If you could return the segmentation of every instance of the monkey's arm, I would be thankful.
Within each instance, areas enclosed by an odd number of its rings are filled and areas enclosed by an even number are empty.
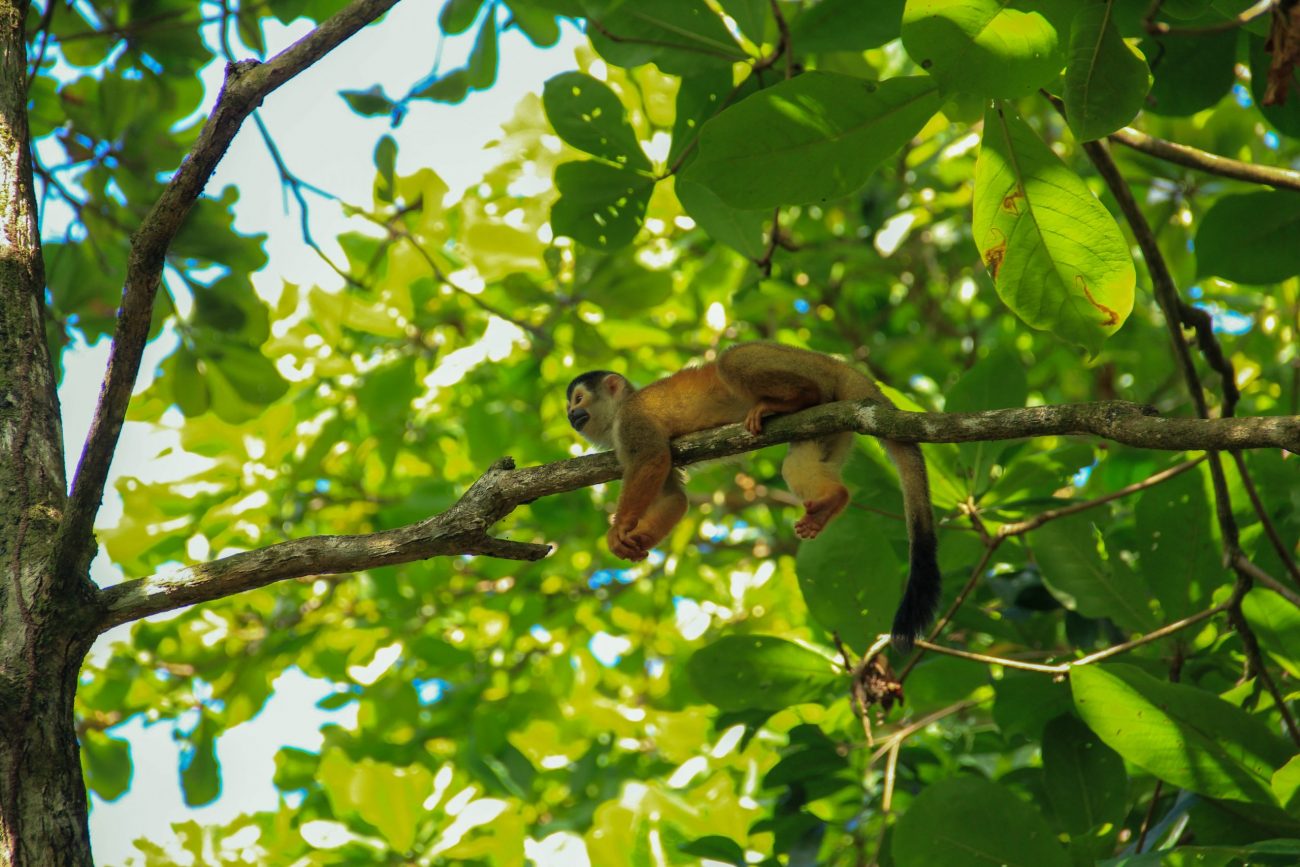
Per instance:
[[[643,560],[650,547],[665,535],[684,510],[684,497],[678,488],[673,494],[669,487],[672,465],[668,434],[648,415],[628,404],[619,415],[616,437],[616,450],[623,469],[623,480],[613,525],[606,537],[611,551],[621,558],[632,560]]]

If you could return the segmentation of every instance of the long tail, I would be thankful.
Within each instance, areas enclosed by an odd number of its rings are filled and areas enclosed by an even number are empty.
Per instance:
[[[942,594],[942,582],[937,560],[937,543],[925,461],[919,444],[882,439],[881,443],[898,470],[910,543],[909,577],[891,628],[892,642],[895,648],[903,652],[910,650],[915,639],[922,636],[936,614]],[[851,375],[843,378],[837,399],[871,399],[893,406],[870,378],[849,367]]]
[[[937,612],[942,592],[942,582],[937,560],[937,545],[925,463],[920,447],[914,444],[882,439],[883,445],[898,469],[910,542],[910,567],[908,580],[891,628],[892,641],[895,648],[903,652],[910,650],[915,639],[922,636]]]

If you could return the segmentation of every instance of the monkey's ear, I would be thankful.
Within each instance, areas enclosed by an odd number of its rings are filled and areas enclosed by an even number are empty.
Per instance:
[[[630,386],[627,380],[622,376],[618,374],[609,374],[603,379],[601,384],[604,390],[612,397],[619,397],[624,396]]]

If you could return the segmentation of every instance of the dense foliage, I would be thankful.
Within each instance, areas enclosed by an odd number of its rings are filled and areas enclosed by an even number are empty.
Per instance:
[[[1277,189],[1190,168],[1102,139],[1124,127],[1236,161],[1300,165],[1300,82],[1281,58],[1290,9],[1237,22],[1248,0],[802,0],[448,0],[440,28],[474,40],[466,67],[434,71],[399,98],[364,80],[340,83],[356,113],[399,120],[425,100],[456,102],[496,80],[499,29],[518,28],[539,46],[554,43],[564,17],[582,21],[590,40],[572,71],[547,81],[502,127],[498,166],[461,194],[427,169],[399,174],[393,137],[376,143],[373,201],[347,204],[373,228],[342,237],[341,287],[286,284],[270,303],[252,291],[266,239],[234,232],[235,189],[201,200],[172,249],[154,326],[179,340],[130,418],[172,426],[203,469],[170,483],[123,482],[124,519],[99,537],[128,579],[293,537],[391,528],[443,510],[499,456],[534,465],[579,453],[560,396],[574,373],[601,366],[645,382],[742,339],[778,339],[867,363],[902,407],[951,412],[1123,398],[1176,414],[1294,415],[1300,402],[1300,184]],[[927,446],[948,605],[962,599],[937,641],[979,656],[922,655],[852,671],[892,616],[907,558],[897,481],[876,442],[862,440],[848,468],[854,506],[815,542],[797,544],[774,450],[692,471],[692,512],[649,561],[628,569],[601,544],[616,487],[578,491],[518,509],[501,534],[556,545],[540,564],[463,556],[277,584],[132,628],[129,642],[84,668],[78,697],[86,782],[101,799],[118,798],[131,783],[129,748],[112,727],[135,716],[183,721],[185,798],[203,805],[222,791],[215,739],[256,716],[288,667],[336,684],[326,707],[356,706],[356,728],[328,727],[319,754],[285,748],[276,762],[281,809],[180,834],[197,863],[512,864],[553,856],[563,863],[1018,864],[1294,863],[1300,852],[1300,770],[1290,709],[1300,661],[1300,487],[1295,460],[1273,450],[1203,458],[1070,437],[1016,442]],[[65,236],[45,239],[52,346],[111,333],[130,234],[197,133],[202,88],[193,74],[213,57],[188,0],[90,1],[32,11],[32,123],[44,200],[73,206]],[[220,31],[260,50],[262,16],[322,18],[340,4],[323,0],[220,4]],[[1093,163],[1115,165],[1150,227],[1136,228]],[[1101,661],[1067,664],[1188,618],[1189,622]],[[891,675],[901,680],[905,703],[867,706]],[[1173,302],[1147,270],[1157,252],[1172,274]],[[1205,386],[1189,381],[1173,343],[1189,346]],[[170,864],[161,827],[143,863]]]

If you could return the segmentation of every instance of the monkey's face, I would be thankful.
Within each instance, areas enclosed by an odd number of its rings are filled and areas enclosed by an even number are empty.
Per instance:
[[[575,378],[570,384],[567,391],[567,417],[572,427],[586,439],[596,445],[607,448],[613,446],[613,425],[619,406],[633,390],[629,382],[621,375],[607,371],[593,371]]]

